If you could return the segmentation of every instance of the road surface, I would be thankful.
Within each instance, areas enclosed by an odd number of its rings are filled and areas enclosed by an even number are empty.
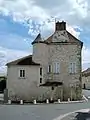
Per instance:
[[[0,105],[0,120],[53,120],[59,116],[66,113],[75,111],[76,110],[87,108],[90,108],[90,102],[86,102],[88,103],[80,103],[72,104],[74,103],[70,104],[53,104],[37,105]]]
[[[88,103],[78,103],[74,104],[76,103],[64,104],[53,104],[37,105],[0,105],[0,120],[56,120],[57,117],[64,114],[69,113],[67,112],[72,112],[77,110],[82,109],[90,108],[90,102],[86,102]],[[84,91],[86,95],[87,92],[88,91]],[[89,93],[90,93],[89,91],[88,95],[90,95]]]

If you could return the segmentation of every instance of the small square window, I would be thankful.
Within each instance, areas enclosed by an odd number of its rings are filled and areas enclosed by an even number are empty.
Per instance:
[[[42,83],[42,78],[40,78],[40,83]]]

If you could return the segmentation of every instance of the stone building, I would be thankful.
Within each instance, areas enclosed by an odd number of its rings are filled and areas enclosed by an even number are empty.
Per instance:
[[[62,21],[63,22],[56,22],[55,25],[55,32],[49,37],[45,40],[42,40],[41,34],[38,34],[36,38],[32,43],[33,47],[33,54],[17,60],[7,63],[7,86],[9,99],[13,99],[17,98],[25,100],[31,100],[35,99],[39,100],[52,99],[56,100],[59,98],[62,100],[67,100],[70,96],[70,98],[75,100],[81,98],[82,89],[81,91],[82,85],[82,81],[81,70],[82,72],[81,54],[83,43],[66,30],[66,22]]]
[[[90,68],[87,69],[82,72],[82,87],[83,89],[87,89],[90,90]]]

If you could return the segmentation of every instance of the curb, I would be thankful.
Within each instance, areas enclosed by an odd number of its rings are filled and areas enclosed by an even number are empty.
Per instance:
[[[12,104],[6,103],[0,105],[45,105],[58,104],[68,104],[79,103],[83,103],[87,101],[83,100],[81,101],[68,101],[70,102],[66,101],[64,102],[60,102],[48,103],[35,103],[37,104],[31,103],[24,103],[22,104],[18,103],[20,104],[16,103],[17,104],[13,103],[10,103]]]

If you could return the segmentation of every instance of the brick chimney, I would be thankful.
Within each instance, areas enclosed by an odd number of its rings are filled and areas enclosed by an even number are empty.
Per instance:
[[[55,31],[59,31],[66,30],[66,22],[62,21],[62,22],[57,21],[59,22],[56,22],[55,29]]]

